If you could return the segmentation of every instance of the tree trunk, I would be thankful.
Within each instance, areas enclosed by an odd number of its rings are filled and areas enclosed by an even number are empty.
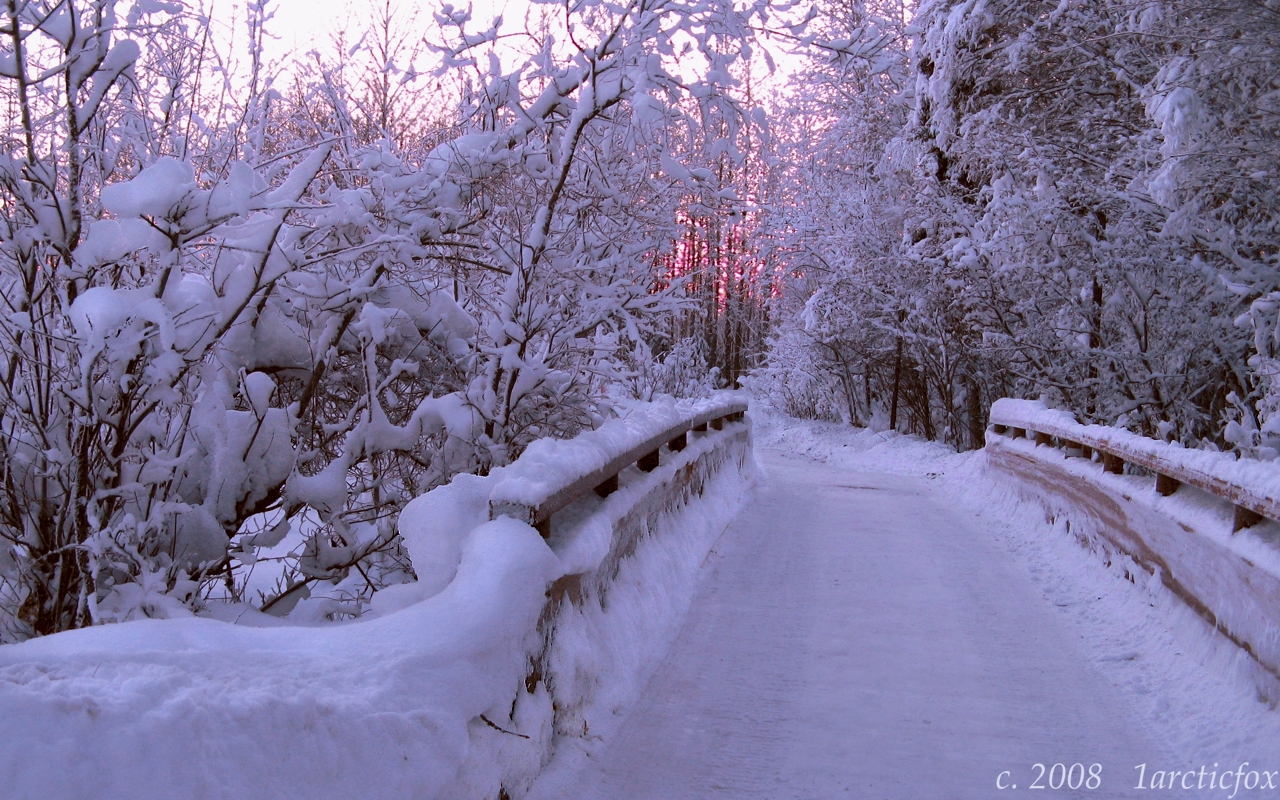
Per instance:
[[[896,346],[891,399],[890,424],[890,428],[896,431],[898,414],[902,366],[902,350],[903,346],[901,337],[898,336]]]

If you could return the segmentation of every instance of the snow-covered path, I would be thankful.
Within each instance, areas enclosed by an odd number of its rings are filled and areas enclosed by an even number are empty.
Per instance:
[[[728,529],[709,557],[703,583],[674,646],[612,742],[556,794],[581,800],[680,800],[684,798],[986,798],[1025,793],[1040,771],[1032,765],[1080,764],[1075,777],[1100,763],[1101,785],[1092,791],[1050,791],[1056,797],[1122,797],[1131,794],[1135,764],[1166,762],[1167,754],[1147,739],[1128,703],[1098,672],[1093,659],[1019,563],[967,514],[951,506],[929,479],[853,471],[760,449],[763,477],[755,499]]]

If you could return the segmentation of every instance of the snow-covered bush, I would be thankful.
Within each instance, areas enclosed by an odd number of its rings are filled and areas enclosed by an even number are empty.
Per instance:
[[[619,373],[618,353],[645,339],[678,304],[682,284],[656,281],[656,257],[674,239],[675,209],[691,190],[716,192],[714,177],[682,168],[668,154],[672,125],[696,126],[699,112],[741,113],[723,92],[739,54],[716,46],[769,14],[767,4],[740,12],[717,0],[628,4],[571,11],[572,51],[536,39],[511,68],[492,51],[496,34],[471,30],[469,15],[445,6],[436,17],[439,76],[467,89],[441,130],[406,125],[383,67],[360,95],[350,78],[319,59],[282,94],[262,57],[266,3],[248,4],[249,51],[240,61],[220,53],[180,3],[26,0],[0,10],[13,35],[0,44],[0,90],[14,115],[0,169],[0,283],[7,310],[0,320],[0,365],[5,371],[0,428],[0,638],[12,639],[105,621],[196,610],[211,599],[250,602],[273,614],[287,613],[319,586],[330,584],[322,615],[357,614],[377,588],[414,577],[391,522],[408,499],[456,475],[508,462],[536,437],[570,435],[596,422],[602,377]],[[656,54],[678,46],[693,54],[678,76]]]
[[[660,394],[680,398],[708,397],[717,387],[719,369],[708,366],[703,350],[703,342],[690,336],[677,342],[664,353],[656,355],[645,342],[637,342],[625,364],[626,371],[619,381],[631,398],[648,402]]]

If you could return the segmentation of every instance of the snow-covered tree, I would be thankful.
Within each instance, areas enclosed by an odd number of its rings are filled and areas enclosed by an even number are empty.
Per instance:
[[[848,378],[826,384],[841,388],[851,420],[886,407],[891,423],[962,446],[980,446],[988,402],[1001,395],[1047,395],[1083,417],[1188,442],[1238,442],[1260,454],[1273,402],[1266,374],[1274,348],[1270,187],[1261,168],[1274,138],[1266,104],[1276,75],[1270,55],[1275,10],[1263,1],[1226,9],[1198,3],[940,1],[919,3],[909,23],[870,4],[824,6],[827,35],[817,88],[800,90],[803,103],[827,97],[820,148],[812,131],[793,133],[796,151],[813,153],[792,163],[796,222],[782,225],[794,243],[791,307],[780,324],[808,332],[815,348],[802,362],[828,361],[834,375],[860,375],[865,410],[856,407]],[[782,368],[800,339],[789,333],[771,368]],[[832,70],[831,63],[864,65],[862,71]],[[911,40],[895,49],[883,43]]]
[[[249,52],[238,69],[178,4],[143,2],[121,12],[112,0],[16,0],[5,8],[0,80],[12,117],[0,174],[0,276],[9,308],[0,323],[0,359],[6,372],[0,476],[0,620],[6,637],[40,634],[105,620],[192,612],[215,591],[221,599],[251,601],[272,614],[287,613],[322,584],[333,586],[308,614],[354,614],[379,586],[413,578],[395,535],[394,516],[405,501],[460,472],[481,472],[512,459],[534,437],[572,434],[600,418],[606,385],[626,373],[626,357],[683,302],[683,284],[660,272],[661,254],[676,238],[676,209],[689,190],[706,190],[707,179],[668,156],[668,132],[689,110],[735,109],[724,95],[737,54],[720,47],[770,12],[766,3],[744,9],[713,0],[570,6],[559,38],[543,32],[511,67],[491,49],[495,34],[470,32],[468,14],[446,7],[436,16],[445,38],[433,35],[441,73],[464,92],[455,115],[440,129],[406,128],[392,83],[375,77],[356,105],[349,80],[314,58],[284,95],[261,55],[267,3],[249,4]],[[274,589],[249,580],[263,560],[277,564]],[[405,64],[396,87],[424,78]]]

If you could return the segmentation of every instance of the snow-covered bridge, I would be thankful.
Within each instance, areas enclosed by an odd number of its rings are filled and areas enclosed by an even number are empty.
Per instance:
[[[654,406],[571,442],[539,442],[515,465],[485,478],[463,478],[414,502],[400,522],[420,581],[380,594],[369,619],[336,626],[255,628],[204,619],[158,620],[77,631],[0,649],[0,796],[20,798],[131,797],[813,798],[982,798],[1046,789],[1057,796],[1144,797],[1154,789],[1195,796],[1252,796],[1280,783],[1280,734],[1270,657],[1275,641],[1276,522],[1263,521],[1233,535],[1241,496],[1220,500],[1199,490],[1157,495],[1149,477],[1113,474],[1116,461],[1079,459],[1084,439],[1105,456],[1125,443],[1029,406],[996,409],[1007,436],[995,436],[986,453],[963,454],[897,435],[762,417],[753,433],[738,396],[694,404]],[[1272,498],[1271,475],[1225,474]],[[1116,508],[1148,551],[1115,534]],[[1066,479],[1088,483],[1091,494],[1058,491]],[[1201,584],[1184,575],[1194,558],[1204,559]]]
[[[1124,709],[1128,701],[1091,666],[1092,656],[1063,623],[1027,573],[971,515],[954,508],[928,477],[848,470],[769,450],[763,452],[764,485],[722,538],[708,563],[708,574],[677,641],[616,738],[572,781],[544,796],[588,798],[686,798],[991,797],[1000,771],[1013,773],[1005,783],[1029,785],[1035,762],[1083,764],[1074,779],[1100,772],[1108,787],[1129,777],[1118,768],[1156,759],[1157,749]]]
[[[1280,784],[1280,746],[1274,714],[1251,693],[1273,698],[1274,647],[1280,610],[1276,555],[1264,542],[1280,532],[1274,521],[1241,537],[1238,529],[1277,516],[1275,471],[1073,422],[1034,403],[997,405],[990,452],[961,459],[889,436],[818,426],[774,426],[758,454],[762,475],[756,492],[711,551],[700,589],[678,636],[635,705],[610,735],[549,770],[533,792],[537,798],[983,798],[1042,789],[1074,796],[1139,797],[1165,788],[1200,797]],[[1216,493],[1185,491],[1174,501],[1169,474]],[[1126,460],[1164,476],[1123,475]]]

